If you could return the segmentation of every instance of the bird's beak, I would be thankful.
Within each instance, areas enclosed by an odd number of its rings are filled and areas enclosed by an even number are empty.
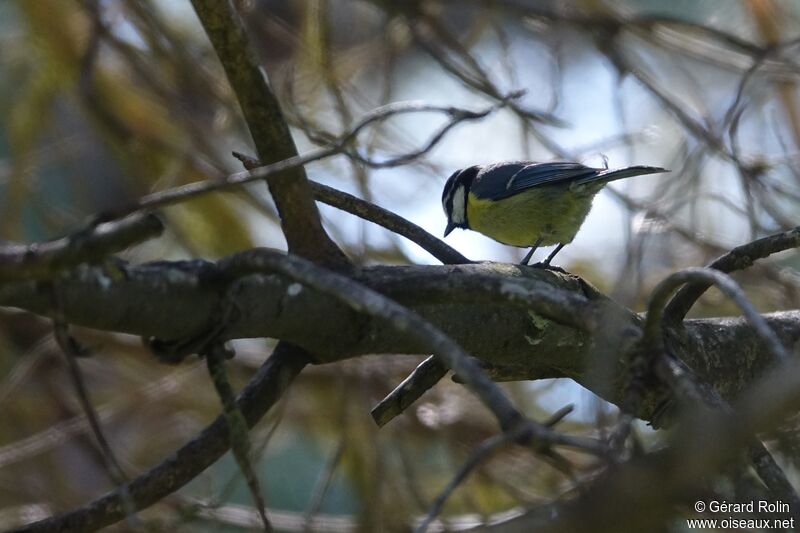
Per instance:
[[[446,237],[455,229],[456,225],[453,221],[448,221],[448,223],[444,232],[444,237]]]

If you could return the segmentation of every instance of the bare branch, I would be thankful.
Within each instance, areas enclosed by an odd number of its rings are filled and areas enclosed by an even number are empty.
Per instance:
[[[492,412],[502,428],[511,428],[521,420],[521,416],[496,385],[483,374],[476,362],[451,340],[435,327],[415,314],[384,296],[346,277],[323,270],[297,257],[287,256],[264,249],[254,249],[233,255],[221,262],[219,266],[221,272],[227,279],[236,279],[250,274],[279,273],[326,294],[332,295],[355,310],[385,320],[395,328],[414,339],[437,355],[444,364],[453,369]]]
[[[193,439],[160,464],[135,479],[126,486],[137,509],[143,509],[159,501],[193,479],[230,449],[229,427],[225,418],[221,415]],[[302,350],[282,342],[237,397],[237,404],[246,418],[249,427],[253,426],[281,396],[288,386],[309,361],[309,356]],[[16,530],[15,533],[47,532],[56,530],[64,533],[90,531],[109,525],[124,517],[124,509],[119,489],[73,511],[31,524]]]
[[[417,44],[424,50],[446,71],[466,86],[483,94],[492,99],[501,103],[508,98],[503,93],[491,80],[488,74],[477,61],[446,28],[437,18],[429,14],[418,13],[409,19],[409,28]],[[566,123],[550,113],[536,110],[527,109],[515,102],[511,102],[509,106],[511,110],[526,121],[534,122],[565,127]],[[449,57],[436,40],[429,37],[428,33],[435,34],[437,39],[443,42],[447,49],[455,54],[464,63],[463,67]]]
[[[544,449],[555,444],[567,445],[595,454],[605,454],[605,448],[594,440],[560,435],[551,431],[544,425],[524,419],[495,383],[487,378],[475,360],[467,355],[460,347],[429,322],[388,298],[348,278],[333,272],[328,272],[302,259],[263,249],[238,253],[221,262],[220,268],[226,279],[235,279],[255,273],[276,272],[338,299],[360,313],[365,313],[385,321],[423,347],[433,353],[447,366],[451,368],[493,414],[503,430],[507,431],[523,423],[527,427],[526,440]]]
[[[352,195],[317,182],[308,180],[316,200],[337,208],[379,225],[391,231],[408,239],[421,247],[443,263],[448,264],[463,264],[471,261],[441,240],[432,235],[419,226],[388,210]],[[234,157],[241,161],[248,170],[253,170],[261,166],[258,161],[238,152],[233,152]]]
[[[740,307],[758,334],[768,346],[776,358],[782,361],[788,361],[788,353],[762,316],[756,311],[735,282],[724,274],[714,270],[694,268],[682,271],[671,275],[655,288],[652,294],[645,325],[643,342],[632,357],[629,371],[631,375],[622,404],[622,412],[617,428],[610,437],[611,449],[620,452],[630,430],[634,414],[639,408],[648,388],[644,383],[649,373],[655,371],[661,380],[672,388],[674,398],[686,403],[691,400],[694,405],[706,405],[727,414],[731,412],[729,405],[713,389],[700,385],[683,364],[676,360],[669,362],[672,358],[665,350],[661,327],[662,317],[661,310],[667,300],[677,287],[688,280],[701,281],[716,285]],[[770,488],[787,499],[800,504],[800,500],[783,473],[769,453],[759,441],[755,440],[750,445],[751,456],[756,469]]]
[[[645,456],[635,458],[596,480],[581,496],[559,506],[544,524],[535,516],[516,518],[505,527],[513,526],[538,533],[566,531],[591,533],[650,529],[669,520],[674,504],[696,502],[696,493],[706,485],[710,476],[724,469],[751,440],[755,434],[772,428],[789,413],[796,411],[800,402],[800,364],[793,359],[763,376],[735,405],[730,413],[692,409],[672,433],[669,446]],[[627,505],[618,507],[623,498]]]
[[[185,201],[208,193],[224,191],[277,174],[281,174],[293,168],[341,154],[349,155],[363,161],[369,166],[398,166],[406,162],[410,154],[400,154],[387,161],[373,161],[362,156],[349,153],[346,145],[353,140],[353,130],[350,130],[328,146],[260,167],[254,170],[220,175],[204,181],[194,182],[149,194],[142,197],[134,204],[104,214],[104,220],[117,219],[144,209],[159,208]],[[480,110],[474,111],[448,106],[440,106],[414,102],[404,102],[391,104],[375,109],[357,123],[356,127],[363,128],[368,125],[384,120],[385,116],[406,113],[431,112],[448,114],[452,119],[444,127],[448,131],[460,122],[482,118],[504,106],[505,102],[489,106]],[[441,140],[442,136],[437,134],[424,148],[412,152],[419,155],[431,149]]]
[[[748,268],[758,260],[782,251],[800,246],[800,226],[791,230],[759,239],[755,241],[739,246],[710,263],[707,268],[729,273]],[[664,310],[664,319],[672,324],[680,322],[700,296],[710,287],[713,283],[690,283],[680,288]]]
[[[371,411],[371,417],[380,428],[403,412],[416,401],[428,390],[437,384],[446,374],[447,370],[434,356],[430,356],[417,366],[414,371],[374,407]]]
[[[227,351],[222,342],[213,340],[203,351],[209,373],[223,408],[223,415],[228,423],[232,453],[246,481],[247,486],[260,517],[263,530],[268,533],[272,533],[273,528],[266,514],[264,500],[257,475],[251,461],[250,454],[250,441],[247,424],[243,414],[236,402],[234,391],[230,383],[225,365],[225,360],[234,354]]]
[[[643,352],[635,356],[631,391],[636,389],[634,380],[642,378],[643,370],[636,371],[637,366],[646,365],[648,359],[659,371],[658,376],[673,389],[674,396],[680,401],[691,399],[698,404],[705,404],[725,414],[731,414],[730,406],[714,391],[698,385],[686,368],[676,372],[677,361],[670,365],[663,361],[669,357],[664,350],[661,327],[662,317],[661,310],[667,300],[679,285],[688,281],[702,282],[715,285],[738,305],[775,358],[785,363],[790,360],[788,352],[764,319],[755,309],[735,282],[725,274],[715,270],[695,268],[682,271],[671,275],[656,287],[651,298],[644,330]],[[750,445],[750,454],[757,471],[772,490],[789,500],[800,504],[800,499],[772,457],[760,442],[754,440]],[[620,445],[619,439],[624,439],[633,409],[628,407],[614,438],[619,440],[611,445]]]
[[[27,244],[0,244],[0,282],[23,280],[43,280],[52,279],[59,272],[83,263],[97,262],[136,243],[160,235],[163,230],[162,222],[154,214],[134,214],[126,218],[113,222],[95,222],[85,229],[63,238],[41,243]]]
[[[314,181],[310,181],[311,186],[315,199],[379,225],[412,241],[444,264],[459,264],[470,263],[471,261],[442,240],[432,235],[421,227],[388,210],[344,192]]]
[[[671,388],[674,399],[687,407],[686,411],[690,412],[699,408],[718,410],[728,416],[733,416],[733,408],[711,387],[704,383],[681,361],[671,356],[663,355],[658,357],[654,364],[653,373]],[[747,450],[750,461],[757,474],[768,488],[772,496],[777,500],[789,502],[795,515],[800,519],[800,497],[772,455],[757,438],[752,438]]]
[[[446,501],[455,490],[468,476],[473,470],[486,460],[499,448],[507,444],[515,442],[523,438],[527,429],[523,424],[512,430],[490,437],[483,442],[472,452],[470,456],[459,468],[453,477],[439,494],[431,505],[426,515],[414,529],[414,533],[425,533],[433,521],[439,514]]]
[[[591,377],[595,343],[599,337],[616,336],[619,328],[641,328],[640,318],[574,278],[543,270],[512,265],[486,263],[454,266],[405,266],[360,268],[355,279],[409,307],[448,332],[471,353],[482,360],[493,379],[500,381],[569,376],[614,403],[621,401],[618,387],[604,387]],[[213,281],[218,275],[215,264],[207,261],[173,262],[164,261],[137,266],[120,264],[121,277],[110,277],[102,268],[84,266],[60,280],[65,316],[71,324],[168,340],[184,339],[207,329],[218,305],[219,291]],[[311,289],[297,292],[290,281],[280,276],[251,276],[242,280],[243,290],[237,292],[237,303],[243,314],[224,331],[224,339],[259,337],[283,338],[313,353],[318,361],[336,361],[365,354],[431,353],[383,323],[360,318],[344,305]],[[670,329],[669,349],[693,368],[699,369],[726,397],[736,395],[775,359],[744,319],[731,317],[687,321],[680,330]],[[0,303],[45,315],[50,312],[50,302],[33,283],[0,284]],[[787,344],[797,338],[800,319],[797,311],[766,315],[771,326]],[[746,359],[747,364],[724,356],[734,349]],[[637,414],[641,419],[652,416],[651,403],[646,411]],[[620,313],[619,324],[605,320]],[[315,335],[306,334],[312,323]],[[625,368],[621,365],[611,375]]]
[[[740,308],[758,334],[769,347],[775,358],[784,362],[789,360],[789,354],[777,336],[769,327],[764,319],[753,306],[733,279],[719,271],[706,268],[689,268],[671,275],[661,282],[654,290],[649,303],[646,323],[644,329],[644,341],[652,348],[659,352],[663,351],[663,344],[662,319],[664,315],[664,308],[671,295],[682,285],[689,282],[714,284]]]
[[[269,84],[265,70],[251,49],[242,23],[231,2],[211,0],[193,0],[192,4],[224,68],[236,95],[255,144],[259,159],[266,162],[274,162],[296,157],[298,153],[287,124]],[[289,247],[292,252],[325,264],[343,266],[349,263],[343,253],[332,241],[323,228],[308,185],[304,169],[297,166],[287,172],[268,176],[267,181],[281,217],[281,225]]]
[[[141,524],[136,514],[136,509],[131,496],[127,488],[128,479],[105,436],[97,413],[92,404],[77,358],[84,357],[88,353],[70,333],[68,325],[64,318],[57,286],[50,286],[54,303],[54,317],[53,322],[54,336],[66,359],[71,379],[80,404],[90,428],[100,450],[107,473],[112,482],[119,487],[120,496],[126,519],[131,527],[135,529],[140,528]]]

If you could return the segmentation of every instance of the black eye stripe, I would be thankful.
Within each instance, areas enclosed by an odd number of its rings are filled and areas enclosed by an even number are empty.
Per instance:
[[[442,198],[442,202],[445,212],[450,216],[453,211],[455,195],[460,186],[463,190],[464,200],[463,204],[466,206],[466,197],[470,189],[471,184],[481,169],[481,167],[477,165],[459,170],[453,173],[448,179],[443,189]]]
[[[464,186],[467,191],[469,190],[471,186],[473,181],[481,169],[481,167],[476,165],[468,168],[461,171],[459,175],[459,180]]]
[[[456,185],[459,180],[458,176],[460,171],[457,171],[450,176],[444,186],[442,196],[442,204],[444,208],[447,213],[452,213],[454,191],[456,190]]]

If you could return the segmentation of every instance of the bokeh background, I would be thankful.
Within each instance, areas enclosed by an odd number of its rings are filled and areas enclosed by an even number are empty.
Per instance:
[[[599,196],[583,229],[556,261],[638,312],[652,287],[668,273],[685,266],[701,265],[733,246],[797,225],[800,199],[800,3],[795,0],[449,1],[327,0],[291,1],[236,1],[302,153],[329,142],[370,110],[389,102],[415,100],[479,110],[518,90],[526,91],[512,106],[456,128],[428,153],[407,165],[376,169],[341,156],[308,165],[309,177],[373,201],[441,236],[445,223],[439,198],[444,180],[457,168],[496,161],[570,159],[597,166],[658,165],[673,172],[616,182]],[[254,152],[234,97],[189,2],[178,0],[1,0],[0,11],[0,239],[36,242],[78,229],[91,215],[126,204],[149,192],[242,169],[230,151]],[[368,412],[418,361],[419,357],[376,355],[308,370],[252,435],[268,506],[281,530],[303,531],[315,515],[317,531],[400,531],[427,506],[472,448],[496,429],[489,416],[457,383],[443,382],[405,415],[378,432]],[[0,526],[72,508],[112,488],[86,426],[47,321],[5,308],[0,320]],[[94,352],[81,363],[111,444],[130,475],[145,470],[187,440],[219,413],[219,403],[200,361],[171,367],[160,364],[132,337],[79,329],[76,336]],[[275,210],[263,183],[233,193],[215,194],[165,209],[166,235],[124,254],[129,261],[218,257],[256,245],[285,249]],[[446,505],[454,528],[467,527],[490,515],[551,500],[572,490],[572,480],[524,451],[508,450],[480,468]],[[239,530],[253,519],[248,495],[234,462],[227,456],[188,487],[141,515],[154,530]],[[598,435],[613,422],[614,409],[567,379],[504,385],[525,412],[539,420],[568,403],[576,404],[564,429]],[[383,229],[322,205],[325,228],[358,264],[435,264],[421,248]],[[385,121],[359,135],[359,153],[379,161],[420,148],[446,119],[417,112]],[[798,306],[798,254],[789,251],[737,278],[762,312]],[[455,231],[446,241],[471,259],[514,262],[525,253],[471,232]],[[269,353],[271,340],[239,341],[233,371],[241,385]],[[695,317],[739,314],[713,289],[694,308]],[[641,424],[637,429],[645,446],[657,446],[659,436]],[[593,473],[576,458],[578,478]]]

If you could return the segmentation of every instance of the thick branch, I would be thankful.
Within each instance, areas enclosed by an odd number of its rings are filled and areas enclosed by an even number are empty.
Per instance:
[[[163,230],[163,224],[154,214],[132,214],[126,218],[111,222],[97,223],[81,231],[62,238],[40,243],[24,244],[3,243],[0,247],[0,282],[15,280],[51,280],[58,271],[70,268],[82,263],[99,261],[110,255],[149,238],[160,235]]]
[[[276,272],[302,284],[294,290],[309,287],[334,298],[348,307],[388,324],[392,330],[408,337],[418,344],[435,353],[442,362],[463,377],[467,385],[494,415],[504,430],[510,429],[521,420],[522,416],[494,383],[489,380],[467,353],[436,327],[396,302],[346,277],[316,266],[302,259],[263,249],[253,249],[230,256],[222,261],[219,266],[221,275],[231,282],[245,276],[266,272]]]
[[[392,298],[427,319],[488,366],[486,370],[494,380],[513,380],[569,376],[613,402],[620,399],[619,385],[599,384],[595,343],[618,334],[621,329],[641,327],[641,319],[575,278],[544,270],[513,265],[483,264],[448,266],[372,267],[356,273],[356,280]],[[81,266],[60,282],[65,318],[72,324],[169,340],[185,339],[202,332],[214,315],[219,296],[212,280],[217,274],[214,262],[156,262],[139,266],[120,266],[122,275],[110,279],[101,267]],[[255,275],[242,279],[234,297],[242,316],[226,330],[226,338],[273,337],[295,343],[326,362],[371,353],[430,353],[412,339],[393,330],[384,323],[364,317],[331,298],[276,275]],[[746,322],[738,318],[684,321],[684,329],[665,329],[667,348],[690,366],[706,382],[715,386],[726,399],[734,396],[773,362],[770,352]],[[42,315],[49,312],[49,301],[31,281],[0,285],[0,305],[22,308]],[[765,318],[784,344],[791,347],[800,337],[800,311],[769,314]],[[618,318],[592,326],[588,316],[595,316],[599,315]],[[612,376],[622,375],[621,367],[609,369]],[[508,296],[519,292],[518,301]],[[735,350],[737,358],[728,357]]]

